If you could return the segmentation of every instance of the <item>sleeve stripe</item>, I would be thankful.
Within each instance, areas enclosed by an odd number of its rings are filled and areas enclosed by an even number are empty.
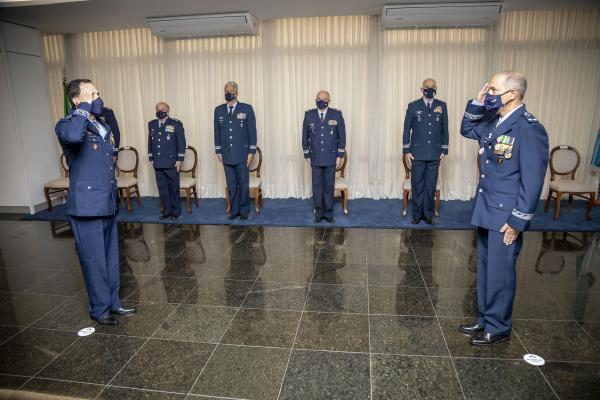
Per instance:
[[[309,150],[304,150],[304,154],[308,154],[309,152]]]
[[[447,145],[442,145],[441,147],[444,149],[448,149],[449,146]]]
[[[483,116],[483,114],[473,114],[465,111],[464,116],[466,118],[472,120],[478,120],[482,118]]]
[[[522,219],[528,221],[532,219],[534,214],[529,214],[521,212],[516,209],[513,209],[512,214],[514,216],[520,219]]]
[[[85,117],[88,118],[89,118],[89,112],[86,111],[82,109],[76,109],[74,112],[74,114],[80,115]]]
[[[345,152],[345,149],[338,149],[338,152],[342,152],[341,153]]]
[[[221,146],[215,146],[215,149],[219,150],[220,148],[221,150]]]
[[[410,144],[407,144],[403,145],[403,148],[406,149],[410,148]]]
[[[250,145],[250,147],[249,145],[250,149],[256,149],[256,145]]]

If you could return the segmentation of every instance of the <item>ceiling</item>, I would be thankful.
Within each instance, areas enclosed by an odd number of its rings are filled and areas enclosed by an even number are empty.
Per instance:
[[[482,2],[474,0],[403,0],[397,1],[359,0],[229,0],[225,1],[187,0],[90,0],[58,2],[54,1],[33,1],[25,0],[13,1],[11,7],[6,7],[11,1],[0,0],[0,19],[39,28],[43,33],[60,33],[64,34],[141,27],[146,26],[145,18],[150,17],[248,11],[263,20],[275,18],[362,14],[377,15],[381,13],[381,7],[385,4],[394,4],[428,2],[440,3],[447,2]],[[503,10],[574,8],[599,7],[599,0],[505,0]],[[24,6],[18,6],[14,4],[31,4]]]

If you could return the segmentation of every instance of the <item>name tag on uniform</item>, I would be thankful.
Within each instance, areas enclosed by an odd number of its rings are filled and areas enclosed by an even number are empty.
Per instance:
[[[442,108],[441,106],[437,106],[434,110],[434,113],[442,113]]]
[[[174,132],[174,126],[172,125],[168,125],[165,127],[165,131],[170,133]]]
[[[332,126],[336,126],[337,124],[337,120],[329,120],[328,123],[328,125]]]
[[[237,119],[240,119],[245,120],[247,117],[245,113],[238,113],[237,115]]]

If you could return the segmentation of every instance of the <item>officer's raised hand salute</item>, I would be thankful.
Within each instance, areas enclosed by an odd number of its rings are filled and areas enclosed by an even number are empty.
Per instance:
[[[107,325],[115,325],[120,322],[111,315],[130,315],[135,313],[135,309],[124,309],[119,296],[119,256],[116,215],[117,211],[117,197],[113,158],[118,150],[110,126],[99,118],[103,110],[103,102],[94,84],[89,79],[77,79],[70,82],[67,87],[67,92],[72,108],[71,114],[58,121],[55,130],[69,168],[69,188],[66,211],[75,241],[89,300],[89,313],[91,318],[100,324]]]
[[[477,293],[479,313],[479,320],[475,323],[458,327],[461,332],[471,335],[470,344],[479,346],[491,344],[509,339],[512,325],[512,309],[516,285],[515,265],[523,243],[523,232],[527,229],[536,209],[544,181],[548,160],[548,137],[545,129],[534,116],[527,111],[522,101],[527,88],[527,81],[522,74],[515,72],[502,72],[495,75],[479,92],[475,99],[467,103],[461,126],[461,135],[479,142],[480,173],[474,209],[471,223],[478,227]]]

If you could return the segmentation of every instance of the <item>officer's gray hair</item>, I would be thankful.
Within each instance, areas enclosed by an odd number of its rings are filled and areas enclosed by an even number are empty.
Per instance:
[[[225,85],[224,87],[225,91],[228,87],[232,87],[237,93],[238,89],[238,84],[236,82],[232,81],[228,81]]]
[[[513,71],[504,71],[500,73],[504,78],[504,82],[506,90],[516,89],[519,93],[521,99],[523,99],[527,90],[527,81],[523,74],[519,72]]]

